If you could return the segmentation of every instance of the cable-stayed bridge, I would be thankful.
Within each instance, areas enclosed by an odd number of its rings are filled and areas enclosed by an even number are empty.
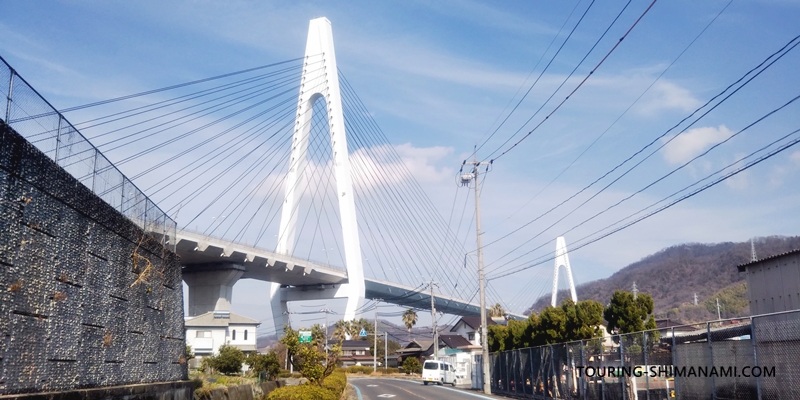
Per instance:
[[[346,301],[344,318],[351,319],[364,310],[364,299],[377,299],[402,306],[431,309],[431,285],[435,287],[434,306],[438,312],[456,315],[479,314],[476,265],[465,249],[468,237],[458,238],[415,178],[413,160],[408,162],[409,145],[393,146],[337,67],[330,21],[322,18],[311,21],[305,57],[61,111],[68,112],[99,106],[115,107],[107,115],[72,124],[60,113],[26,108],[23,94],[14,91],[13,73],[4,91],[10,94],[5,120],[89,188],[136,223],[160,237],[181,256],[185,282],[189,288],[189,316],[230,309],[233,287],[240,278],[271,282],[271,289],[256,301],[270,305],[276,331],[288,322],[288,302],[337,298]],[[501,295],[489,292],[490,305],[502,301]],[[122,106],[123,101],[136,101],[134,106]]]

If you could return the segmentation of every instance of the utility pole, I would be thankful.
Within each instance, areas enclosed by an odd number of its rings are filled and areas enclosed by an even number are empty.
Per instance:
[[[378,306],[376,302],[375,311],[374,340],[373,363],[373,372],[377,372],[377,354],[378,348],[377,349],[378,326],[378,312],[377,314]],[[381,299],[374,299],[377,303],[383,300]]]
[[[388,331],[384,331],[384,347],[385,345],[384,354],[384,369],[388,369]]]
[[[757,261],[757,257],[755,248],[754,244],[754,240],[751,238],[751,261],[753,262]]]
[[[698,303],[698,298],[696,293],[694,293],[694,305],[696,306]]]
[[[720,307],[719,300],[720,299],[716,298],[716,305],[718,316],[718,320],[721,320]]]
[[[479,167],[486,164],[487,170],[491,162],[478,162],[476,156],[471,163],[465,160],[462,164],[462,172],[464,165],[468,164],[472,166],[472,173],[462,173],[461,177],[461,181],[462,185],[468,185],[470,181],[474,180],[474,184],[476,215],[476,231],[479,283],[480,309],[480,330],[482,354],[483,388],[484,394],[491,394],[489,367],[489,361],[486,306],[485,287],[484,267],[482,247],[482,234],[481,230],[479,180]]]
[[[432,280],[429,285],[431,291],[430,295],[431,299],[431,308],[432,320],[433,336],[434,356],[434,360],[438,360],[438,331],[436,321],[436,317],[434,291],[434,286],[437,284]]]
[[[329,347],[328,340],[328,329],[329,331],[328,322],[328,315],[332,311],[326,308],[319,311],[325,313],[325,348],[326,358],[325,365],[327,366],[329,352],[328,345]]]
[[[638,290],[636,284],[636,283],[634,280],[632,288],[634,300],[637,298]]]

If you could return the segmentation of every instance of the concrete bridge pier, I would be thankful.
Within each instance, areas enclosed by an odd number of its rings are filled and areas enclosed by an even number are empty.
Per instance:
[[[230,311],[233,285],[241,278],[245,271],[245,267],[235,263],[209,263],[207,264],[195,264],[182,267],[183,280],[189,287],[188,315],[192,317],[213,311]]]

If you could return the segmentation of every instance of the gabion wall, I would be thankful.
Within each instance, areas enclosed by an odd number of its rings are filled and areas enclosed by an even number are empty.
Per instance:
[[[185,345],[181,275],[178,257],[102,200],[0,120],[0,395],[63,390],[139,383],[187,380],[187,366],[183,357]]]

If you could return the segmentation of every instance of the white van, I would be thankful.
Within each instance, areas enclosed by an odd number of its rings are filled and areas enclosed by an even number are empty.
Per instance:
[[[423,364],[422,375],[422,380],[425,385],[429,383],[435,383],[439,385],[446,384],[456,385],[456,369],[449,363],[441,361],[428,360]]]

